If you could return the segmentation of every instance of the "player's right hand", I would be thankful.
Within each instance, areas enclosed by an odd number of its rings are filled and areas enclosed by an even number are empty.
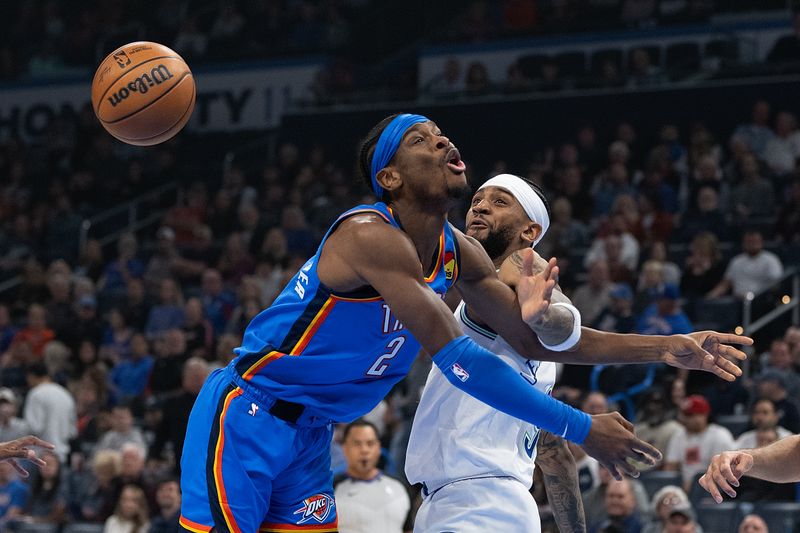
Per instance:
[[[753,467],[753,459],[752,455],[743,451],[729,451],[713,456],[706,473],[699,479],[699,483],[705,490],[709,492],[717,503],[721,503],[723,499],[721,494],[720,489],[731,497],[736,497],[736,492],[733,487],[739,487],[739,479]]]
[[[593,457],[612,474],[615,479],[620,480],[626,474],[632,477],[638,477],[639,473],[637,466],[654,466],[662,457],[661,452],[650,444],[639,439],[634,435],[634,426],[617,412],[607,414],[593,415],[591,430],[581,446],[589,455]]]

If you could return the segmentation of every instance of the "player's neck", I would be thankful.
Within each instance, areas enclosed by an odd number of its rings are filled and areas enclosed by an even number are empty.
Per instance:
[[[369,481],[375,478],[381,471],[377,468],[373,468],[366,472],[362,471],[358,471],[348,468],[345,473],[351,478],[365,481]]]
[[[399,199],[391,203],[391,208],[397,222],[401,225],[402,229],[412,240],[416,248],[424,270],[427,272],[428,264],[437,248],[442,229],[447,220],[447,211],[442,211],[438,209],[424,209],[418,204]]]

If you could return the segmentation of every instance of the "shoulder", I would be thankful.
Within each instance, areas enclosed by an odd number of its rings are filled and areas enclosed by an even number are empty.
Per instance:
[[[342,472],[334,476],[333,482],[333,486],[336,490],[340,485],[345,484],[350,479],[349,477],[346,473]]]
[[[413,248],[410,239],[404,232],[388,223],[376,213],[360,213],[349,217],[342,222],[331,235],[329,241],[333,240],[338,248],[357,248],[363,255],[380,257],[387,251],[395,249],[399,246],[406,248]]]

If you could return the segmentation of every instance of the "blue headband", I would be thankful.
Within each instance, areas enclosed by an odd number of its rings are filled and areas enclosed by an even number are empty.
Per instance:
[[[382,132],[376,145],[371,164],[371,180],[373,191],[379,200],[383,194],[383,189],[378,183],[376,177],[379,171],[386,167],[395,154],[406,131],[415,124],[430,121],[427,117],[415,114],[400,114],[392,120]]]

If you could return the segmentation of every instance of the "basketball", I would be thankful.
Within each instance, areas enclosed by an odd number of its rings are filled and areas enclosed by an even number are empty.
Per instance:
[[[132,145],[145,146],[154,145],[165,141],[176,135],[188,121],[194,108],[196,95],[195,83],[189,67],[178,54],[166,46],[152,42],[141,41],[127,44],[110,53],[99,66],[93,79],[91,95],[94,112],[105,129],[116,138]]]

